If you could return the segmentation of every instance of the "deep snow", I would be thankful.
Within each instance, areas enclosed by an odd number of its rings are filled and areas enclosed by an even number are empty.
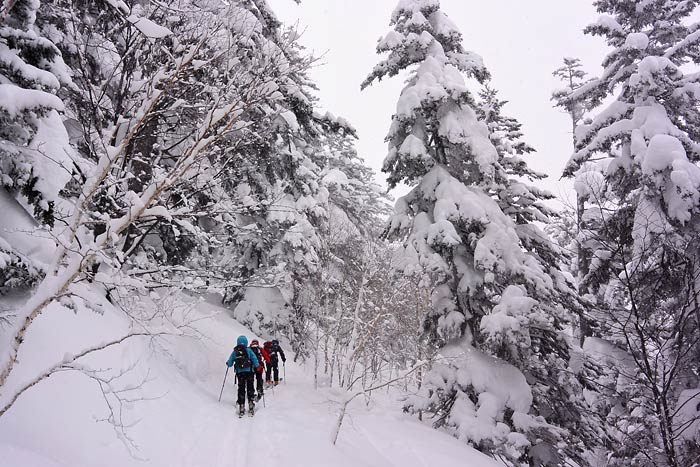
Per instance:
[[[26,392],[12,409],[0,419],[0,457],[3,467],[122,467],[133,466],[204,467],[253,465],[257,467],[328,466],[489,466],[498,464],[457,440],[401,413],[400,403],[383,391],[367,406],[362,398],[356,399],[350,406],[336,446],[331,445],[330,436],[339,406],[345,395],[337,389],[322,388],[314,391],[309,372],[288,360],[286,383],[266,393],[266,408],[261,403],[254,418],[237,418],[234,407],[235,389],[233,378],[229,375],[221,403],[217,402],[227,358],[238,334],[252,335],[232,318],[228,310],[217,306],[215,296],[208,301],[179,296],[161,303],[171,308],[185,307],[185,301],[194,306],[191,317],[212,317],[197,321],[195,327],[208,338],[180,338],[151,342],[141,339],[85,359],[82,363],[93,368],[124,368],[133,363],[133,369],[114,385],[121,388],[136,384],[147,374],[149,382],[128,395],[148,399],[128,403],[124,415],[125,424],[135,423],[125,431],[136,447],[131,454],[110,424],[99,420],[106,417],[107,410],[97,383],[78,372],[60,372]],[[35,323],[20,354],[20,363],[8,386],[17,385],[38,370],[83,346],[103,341],[126,331],[125,321],[119,310],[106,305],[102,315],[86,310],[74,312],[55,304]],[[140,305],[156,307],[155,301],[147,300]]]

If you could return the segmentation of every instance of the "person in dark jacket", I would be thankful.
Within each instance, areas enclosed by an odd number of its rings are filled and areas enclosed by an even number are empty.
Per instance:
[[[265,369],[269,364],[270,359],[265,349],[260,347],[258,340],[252,340],[249,348],[252,350],[259,362],[259,366],[257,367],[255,372],[257,395],[256,399],[259,401],[263,396],[264,391],[263,378],[263,373]]]
[[[266,382],[268,385],[272,385],[271,376],[274,376],[274,384],[275,386],[279,384],[279,372],[278,365],[280,356],[284,364],[286,362],[286,358],[284,352],[280,346],[279,341],[275,339],[275,340],[264,342],[264,348],[269,355],[270,361],[267,367],[266,378]]]
[[[239,406],[239,414],[245,414],[245,401],[247,393],[249,404],[249,410],[253,413],[255,405],[254,396],[255,398],[254,387],[254,371],[259,365],[258,359],[248,346],[248,341],[246,337],[242,335],[237,338],[237,344],[226,363],[228,367],[234,367],[238,383],[238,394],[237,403]]]

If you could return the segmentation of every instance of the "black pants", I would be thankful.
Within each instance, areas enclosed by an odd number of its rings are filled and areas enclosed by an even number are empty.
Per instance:
[[[257,392],[261,397],[264,391],[263,380],[263,374],[262,369],[260,372],[256,371],[255,374],[256,381],[257,385]]]
[[[243,372],[237,374],[238,384],[238,394],[237,403],[240,405],[245,403],[246,393],[249,401],[253,402],[255,393],[254,392],[254,376],[252,372]]]
[[[267,381],[271,381],[271,373],[274,373],[274,381],[279,381],[279,376],[278,361],[273,360],[272,359],[268,365],[267,364],[266,379]]]

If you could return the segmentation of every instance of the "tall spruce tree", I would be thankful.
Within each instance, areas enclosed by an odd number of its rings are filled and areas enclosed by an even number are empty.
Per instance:
[[[539,463],[556,466],[571,457],[582,463],[583,441],[595,428],[587,425],[582,412],[584,408],[578,383],[567,377],[568,345],[561,332],[568,320],[567,308],[576,300],[571,284],[556,269],[557,249],[533,239],[540,234],[531,222],[547,218],[547,209],[538,202],[547,195],[523,184],[512,176],[536,176],[519,156],[530,149],[519,142],[519,126],[493,113],[500,105],[493,95],[491,104],[481,109],[464,81],[464,75],[483,83],[490,76],[478,55],[464,50],[460,32],[441,10],[438,0],[401,0],[391,16],[392,30],[378,42],[377,52],[389,55],[377,65],[362,86],[407,70],[408,81],[401,93],[388,135],[389,151],[382,167],[392,188],[402,181],[414,187],[398,201],[385,236],[404,242],[402,266],[406,272],[422,270],[425,281],[432,284],[431,308],[424,320],[425,333],[440,356],[426,377],[418,394],[407,401],[406,410],[432,412],[434,423],[482,450],[508,459],[513,464]],[[493,133],[479,114],[493,122]]]
[[[588,107],[581,101],[574,102],[569,100],[568,95],[573,91],[590,81],[590,80],[581,63],[580,59],[566,56],[563,60],[564,64],[555,70],[552,74],[563,82],[564,88],[556,90],[552,94],[552,99],[557,107],[561,108],[569,114],[572,126],[572,135],[575,133],[576,128],[582,120]]]
[[[574,266],[578,291],[581,296],[588,296],[585,277],[588,273],[591,261],[592,251],[596,246],[586,234],[591,219],[586,214],[585,202],[588,198],[598,196],[596,188],[600,188],[600,168],[594,163],[589,163],[577,171],[576,194],[575,224],[576,228],[575,236],[570,246],[576,251],[576,260]],[[551,98],[555,105],[569,114],[572,128],[572,146],[576,146],[575,136],[577,127],[583,120],[585,114],[592,106],[588,100],[581,99],[574,101],[567,97],[574,91],[592,80],[583,69],[581,62],[578,58],[565,57],[563,66],[555,70],[552,74],[563,82],[564,88],[553,91]],[[582,346],[585,337],[592,334],[597,320],[593,317],[594,313],[590,311],[579,316],[578,331],[579,342]]]
[[[699,1],[661,0],[642,2],[604,0],[593,2],[602,17],[584,32],[603,37],[612,49],[603,61],[603,75],[568,94],[569,104],[588,101],[598,103],[612,96],[615,100],[597,113],[590,124],[579,125],[576,132],[576,151],[565,168],[565,175],[572,176],[589,161],[604,159],[601,187],[587,201],[587,212],[596,213],[587,235],[595,241],[591,264],[583,283],[603,307],[601,336],[616,348],[606,351],[610,356],[623,350],[624,359],[608,358],[616,383],[609,386],[615,397],[608,399],[609,419],[617,437],[610,461],[613,465],[693,465],[700,451],[693,427],[699,417],[696,413],[700,348],[698,338],[700,255],[700,115],[698,108],[700,77],[695,66],[700,60],[700,24],[691,22]],[[597,342],[597,352],[608,347]]]

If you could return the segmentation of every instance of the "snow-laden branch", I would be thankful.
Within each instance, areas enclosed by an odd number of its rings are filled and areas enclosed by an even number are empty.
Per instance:
[[[15,392],[11,399],[0,409],[0,418],[12,407],[22,394],[31,388],[49,377],[55,373],[62,370],[76,370],[80,369],[71,364],[84,357],[94,353],[120,344],[130,339],[137,337],[148,337],[152,338],[163,335],[171,335],[168,333],[162,332],[158,333],[140,332],[134,332],[105,343],[101,343],[83,350],[77,354],[65,357],[62,361],[51,366],[40,374],[32,379]]]

